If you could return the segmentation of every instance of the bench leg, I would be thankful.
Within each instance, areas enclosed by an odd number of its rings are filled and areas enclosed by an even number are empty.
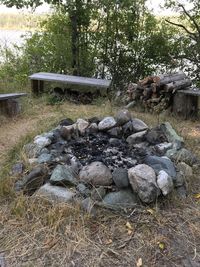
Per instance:
[[[44,82],[39,80],[31,80],[32,93],[35,95],[38,95],[43,92],[44,88]]]
[[[0,102],[0,111],[2,114],[10,116],[10,117],[15,116],[19,114],[21,110],[21,107],[19,101],[16,99],[8,99],[10,100],[5,100]]]

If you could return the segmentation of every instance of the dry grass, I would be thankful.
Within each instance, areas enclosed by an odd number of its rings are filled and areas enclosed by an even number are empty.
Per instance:
[[[36,134],[48,129],[62,118],[67,117],[73,118],[112,114],[116,108],[112,108],[109,102],[103,105],[97,105],[79,106],[68,103],[57,106],[48,106],[35,100],[26,104],[24,113],[16,119],[9,121],[2,120],[0,128],[0,148],[1,162],[3,166],[0,200],[0,262],[4,256],[8,266],[14,267],[71,266],[83,267],[88,266],[138,266],[156,267],[165,266],[169,267],[176,266],[200,266],[200,201],[194,198],[194,194],[200,191],[200,180],[197,172],[193,178],[188,184],[189,196],[185,201],[179,199],[174,195],[162,202],[150,207],[139,207],[122,215],[113,213],[100,209],[96,217],[91,217],[81,212],[79,206],[55,205],[30,197],[15,195],[12,191],[12,186],[15,178],[7,174],[13,160],[22,157],[21,152],[22,145]],[[200,137],[199,122],[181,121],[169,116],[170,123],[185,137],[188,146],[200,156],[199,147]],[[142,119],[150,125],[155,125],[167,118],[159,117],[148,114],[133,112],[134,116]],[[138,265],[141,257],[143,265]],[[129,221],[130,226],[126,227]]]

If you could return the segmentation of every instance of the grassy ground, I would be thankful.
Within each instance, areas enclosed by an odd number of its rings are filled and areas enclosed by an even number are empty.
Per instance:
[[[188,190],[189,194],[186,200],[180,200],[173,194],[163,202],[150,206],[139,207],[122,215],[100,210],[95,218],[82,213],[79,208],[60,204],[55,206],[51,204],[29,197],[15,194],[12,189],[13,184],[16,178],[11,176],[8,171],[14,162],[23,158],[22,146],[37,134],[53,127],[61,119],[68,117],[75,119],[79,117],[84,118],[99,115],[113,114],[116,109],[108,102],[100,102],[95,105],[75,105],[67,102],[61,105],[48,106],[45,98],[36,100],[24,100],[24,112],[17,118],[10,120],[0,117],[0,164],[1,174],[0,197],[0,265],[4,258],[9,266],[17,267],[68,266],[120,266],[140,267],[145,266],[150,267],[171,266],[200,266],[200,202],[195,196],[200,190],[200,181],[197,169],[192,181],[188,181]],[[167,119],[186,140],[186,145],[200,156],[199,146],[200,142],[200,122],[195,122],[178,120],[172,117],[158,116],[133,111],[133,116],[143,119],[148,125],[152,126]]]

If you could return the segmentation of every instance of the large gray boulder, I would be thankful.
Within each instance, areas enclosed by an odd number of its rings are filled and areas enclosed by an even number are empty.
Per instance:
[[[108,167],[106,166],[101,162],[92,162],[92,163],[82,168],[79,174],[79,179],[84,182],[89,183],[95,186],[97,185],[102,186],[100,185],[104,186],[111,185],[113,181],[112,178],[112,174]]]
[[[147,165],[143,164],[140,164],[128,170],[128,175],[130,183],[134,192],[137,193],[142,202],[146,203],[150,203],[156,200],[157,196],[159,195],[160,191],[157,186],[156,179],[156,175],[153,169]]]
[[[163,132],[165,135],[168,141],[169,142],[173,143],[177,149],[180,149],[184,143],[184,139],[177,134],[175,130],[174,130],[169,122],[166,122],[162,124],[161,123],[160,127]]]
[[[117,123],[116,122],[114,118],[112,117],[106,117],[98,124],[98,128],[101,132],[102,131],[108,130],[116,126]]]
[[[116,120],[118,126],[122,126],[123,125],[129,121],[130,121],[132,117],[130,112],[128,110],[124,109],[125,110],[121,110],[118,112],[117,113],[115,116],[115,120]]]
[[[102,204],[106,207],[113,209],[130,208],[136,205],[137,203],[137,198],[135,194],[130,190],[121,190],[117,192],[112,192],[107,194],[104,198]]]
[[[50,183],[56,185],[75,185],[77,184],[77,180],[75,175],[71,167],[66,165],[57,165],[55,169],[54,169],[50,178]]]
[[[129,182],[127,169],[121,168],[116,168],[113,172],[112,174],[115,185],[119,188],[125,188],[129,186]]]
[[[141,132],[140,132],[132,134],[133,135],[128,136],[128,138],[126,140],[128,144],[132,146],[133,145],[139,142],[142,142],[147,132],[146,130]]]
[[[54,202],[63,202],[67,203],[72,201],[76,194],[75,192],[63,187],[50,185],[49,182],[41,187],[35,192],[34,196],[49,200],[49,201]]]
[[[167,174],[174,179],[176,178],[176,171],[174,163],[168,158],[166,157],[151,156],[147,156],[144,161],[147,165],[153,168],[157,175],[162,170],[164,170]]]
[[[161,190],[163,195],[165,196],[169,194],[171,191],[172,193],[173,187],[173,181],[172,179],[165,171],[161,170],[158,175],[157,178],[157,184],[160,189]]]
[[[140,132],[148,129],[148,127],[142,120],[135,118],[133,119],[132,120],[133,131],[135,132]]]

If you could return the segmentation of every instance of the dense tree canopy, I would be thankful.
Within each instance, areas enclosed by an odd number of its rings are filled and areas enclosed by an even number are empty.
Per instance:
[[[108,76],[113,78],[114,83],[118,86],[126,81],[135,81],[151,73],[169,71],[178,68],[186,69],[192,72],[195,78],[199,75],[198,70],[200,66],[200,50],[199,45],[200,33],[199,22],[200,5],[198,1],[188,0],[193,4],[193,8],[187,11],[183,3],[185,2],[166,0],[166,8],[173,8],[180,12],[180,16],[175,19],[169,18],[165,21],[159,17],[155,17],[148,9],[146,5],[146,0],[128,0],[124,1],[120,0],[70,0],[66,1],[62,0],[57,1],[55,0],[34,1],[24,0],[0,0],[0,3],[10,6],[16,6],[17,8],[28,7],[35,8],[45,2],[53,6],[56,13],[49,16],[41,25],[41,30],[28,39],[23,51],[24,57],[24,61],[29,67],[29,71],[37,71],[43,70],[89,76],[104,77]]]

